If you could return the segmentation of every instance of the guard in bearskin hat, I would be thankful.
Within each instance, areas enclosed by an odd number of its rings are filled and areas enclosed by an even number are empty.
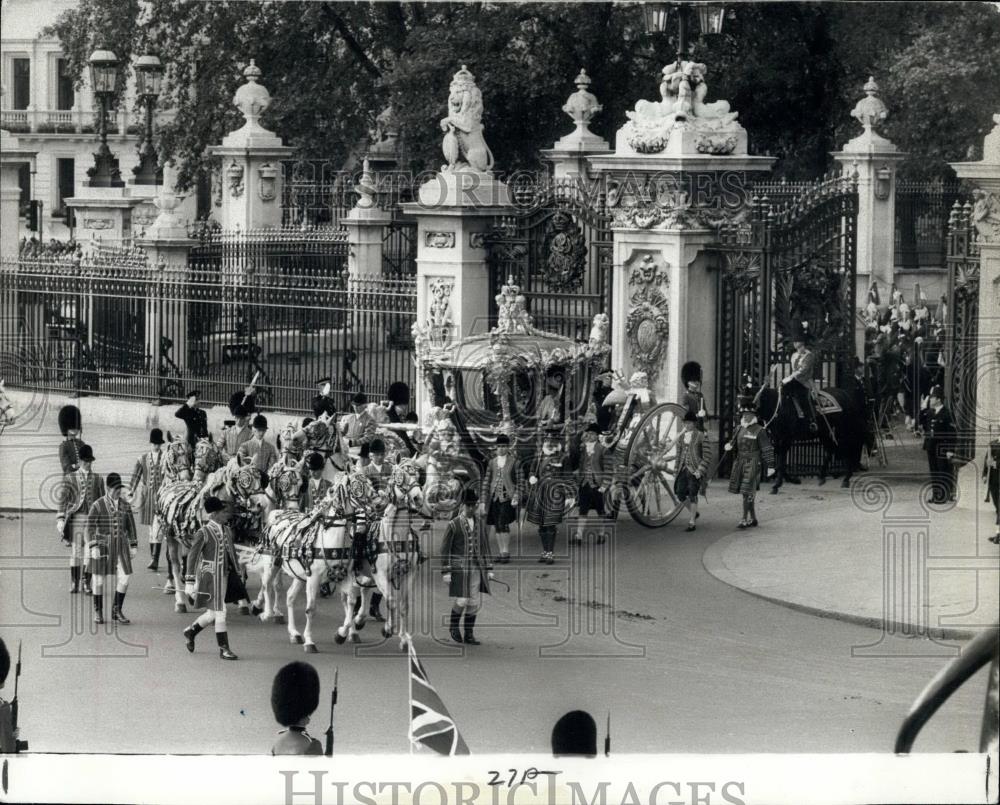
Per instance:
[[[741,529],[758,526],[754,503],[756,493],[768,467],[775,464],[774,452],[765,428],[758,421],[753,398],[749,396],[742,396],[739,401],[740,423],[731,441],[724,446],[725,452],[735,451],[728,492],[742,495],[743,501],[742,517],[737,527]]]
[[[276,721],[285,728],[278,733],[278,738],[270,751],[272,755],[323,755],[322,744],[306,732],[306,727],[319,704],[320,684],[318,673],[312,665],[302,662],[293,662],[282,667],[274,678],[271,691],[271,705]]]
[[[486,526],[495,530],[499,552],[498,563],[509,563],[510,525],[516,518],[515,508],[519,505],[522,495],[523,478],[521,468],[516,456],[511,454],[510,438],[504,434],[499,434],[495,443],[495,455],[489,459],[481,492],[480,513],[486,515]]]
[[[64,545],[70,547],[71,593],[78,593],[82,576],[84,594],[91,594],[91,573],[86,567],[86,540],[87,518],[93,503],[105,494],[105,480],[93,471],[94,453],[89,445],[83,444],[79,450],[79,469],[66,475],[57,520],[57,531]]]
[[[404,423],[409,412],[410,400],[410,388],[405,382],[397,381],[390,385],[388,391],[388,416],[390,423]],[[409,435],[405,432],[399,432],[400,436],[407,448],[409,457],[415,456],[417,451],[416,447]]]
[[[479,496],[474,488],[466,488],[458,516],[449,521],[441,550],[444,564],[442,569],[443,579],[449,587],[449,596],[454,599],[450,619],[450,635],[456,642],[474,645],[481,644],[474,636],[474,629],[483,594],[490,594],[489,581],[494,578],[492,558],[485,526],[477,512]],[[460,630],[460,625],[464,613],[464,636]]]
[[[556,428],[547,432],[543,438],[541,455],[536,457],[528,479],[529,484],[527,520],[537,525],[542,548],[539,563],[554,564],[553,554],[557,528],[574,505],[577,493],[575,475],[564,453],[562,432]]]
[[[77,471],[80,465],[79,451],[83,444],[81,437],[82,433],[82,416],[79,408],[73,405],[65,405],[58,412],[58,425],[64,438],[59,451],[61,467],[64,474]]]
[[[702,388],[702,381],[703,377],[701,364],[694,361],[689,361],[683,365],[681,372],[681,378],[684,389],[682,397],[682,403],[686,409],[697,417],[697,427],[699,431],[705,432],[705,419],[707,415]]]
[[[814,390],[814,377],[818,360],[816,354],[810,349],[812,340],[807,328],[807,322],[794,328],[791,337],[794,351],[791,357],[792,372],[782,380],[782,393],[791,397],[794,402],[800,418],[805,418],[811,431],[817,431],[816,415],[812,397]]]

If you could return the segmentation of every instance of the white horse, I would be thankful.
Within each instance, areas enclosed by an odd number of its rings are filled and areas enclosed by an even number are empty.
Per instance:
[[[282,574],[273,572],[272,547],[264,533],[256,545],[239,544],[235,546],[238,560],[248,573],[256,574],[260,578],[261,588],[251,608],[251,613],[258,616],[261,622],[286,623],[285,615],[281,608],[281,583]],[[299,495],[304,473],[302,460],[296,461],[287,452],[280,462],[275,463],[268,472],[269,485],[263,497],[258,498],[260,505],[258,515],[265,528],[273,512],[279,510],[299,511]]]
[[[419,483],[418,463],[411,460],[405,460],[395,467],[389,483],[390,500],[379,523],[376,536],[377,550],[373,575],[379,590],[385,598],[387,615],[382,631],[386,639],[396,633],[399,637],[401,651],[406,649],[405,635],[410,631],[408,622],[411,593],[420,563],[432,555],[431,512],[426,508],[424,495]]]
[[[273,511],[269,517],[267,527],[267,538],[272,548],[271,573],[282,572],[293,579],[286,594],[289,641],[294,644],[303,644],[306,653],[317,653],[312,627],[321,584],[326,582],[339,594],[344,605],[345,619],[335,638],[338,645],[348,639],[359,641],[357,631],[364,627],[367,605],[363,607],[358,617],[354,617],[354,603],[358,596],[368,597],[357,582],[351,567],[353,560],[352,542],[381,508],[378,496],[368,477],[356,473],[343,477],[329,489],[325,498],[309,513],[292,510]],[[301,634],[296,625],[295,602],[303,588],[306,594],[305,629]]]

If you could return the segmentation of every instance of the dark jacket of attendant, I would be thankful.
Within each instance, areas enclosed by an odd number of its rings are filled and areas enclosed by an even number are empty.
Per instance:
[[[184,421],[187,427],[187,440],[189,445],[193,448],[195,447],[199,438],[205,438],[209,437],[207,421],[207,415],[204,410],[197,407],[193,408],[184,403],[175,413],[175,417]]]
[[[493,568],[493,564],[485,527],[478,514],[473,517],[472,528],[463,512],[448,523],[441,550],[443,561],[442,574],[451,574],[451,581],[449,585],[449,597],[469,597],[472,574],[478,573],[480,577],[480,592],[490,594],[488,574]]]
[[[333,398],[325,395],[317,395],[312,398],[312,409],[314,417],[317,419],[324,414],[334,417],[338,414],[336,403]]]
[[[59,453],[62,470],[64,474],[75,471],[80,466],[79,452],[84,443],[80,438],[67,438],[61,443]]]
[[[938,411],[928,408],[924,413],[924,428],[925,434],[923,448],[937,460],[945,460],[947,452],[954,452],[956,444],[956,432],[954,422],[946,406],[942,406]]]

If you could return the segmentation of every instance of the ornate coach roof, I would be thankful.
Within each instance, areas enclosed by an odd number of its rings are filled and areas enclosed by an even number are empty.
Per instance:
[[[452,327],[449,320],[414,326],[416,360],[422,368],[482,369],[490,373],[513,374],[519,372],[544,370],[553,366],[572,366],[584,364],[602,364],[610,349],[607,342],[608,318],[606,314],[597,314],[594,318],[588,343],[581,343],[567,337],[534,328],[532,317],[525,308],[525,299],[511,277],[497,297],[498,323],[489,333],[456,340],[451,339]]]

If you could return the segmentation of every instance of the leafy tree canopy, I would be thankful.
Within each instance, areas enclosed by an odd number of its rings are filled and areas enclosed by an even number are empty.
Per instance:
[[[571,129],[561,109],[579,69],[585,66],[593,81],[591,88],[605,107],[591,128],[610,141],[637,99],[657,97],[658,71],[672,60],[676,44],[669,33],[651,37],[644,32],[640,6],[617,3],[504,3],[204,2],[189,0],[82,0],[50,29],[62,40],[74,74],[82,78],[90,52],[99,44],[114,50],[125,64],[146,51],[158,55],[168,69],[161,105],[175,112],[159,129],[160,148],[180,164],[182,181],[188,184],[205,164],[205,150],[242,122],[231,101],[247,62],[253,57],[274,100],[264,120],[303,156],[343,163],[360,152],[375,118],[391,100],[397,109],[412,169],[433,169],[441,165],[439,119],[443,116],[451,75],[466,63],[484,93],[486,136],[501,171],[539,168],[539,152]],[[849,114],[868,75],[876,76],[891,114],[883,132],[911,155],[907,168],[916,175],[941,175],[948,160],[963,159],[991,127],[991,116],[1000,106],[1000,13],[987,3],[872,3],[735,3],[722,35],[693,41],[693,56],[708,64],[709,98],[728,98],[750,135],[752,151],[779,157],[777,175],[810,179],[830,167],[830,155],[860,130]]]

